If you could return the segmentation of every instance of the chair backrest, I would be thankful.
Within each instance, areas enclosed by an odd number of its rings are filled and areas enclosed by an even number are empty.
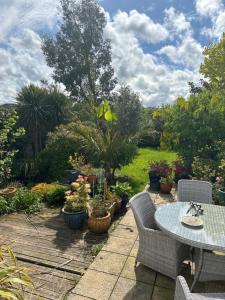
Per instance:
[[[178,188],[177,195],[178,201],[187,202],[191,201],[210,204],[212,203],[212,185],[210,182],[197,180],[192,180],[182,179],[178,181]]]
[[[191,300],[195,299],[194,297],[193,299],[189,288],[186,281],[183,276],[178,276],[176,280],[176,282],[175,295],[174,300]]]
[[[145,228],[156,229],[155,223],[154,220],[154,214],[156,210],[156,208],[148,192],[141,192],[132,197],[130,201],[130,206],[133,212],[134,216],[138,229]]]
[[[220,300],[225,299],[225,293],[211,293],[207,294],[207,293],[202,294],[194,293],[190,292],[190,290],[184,277],[182,276],[178,276],[176,280],[176,284],[174,300],[216,300],[216,299]]]

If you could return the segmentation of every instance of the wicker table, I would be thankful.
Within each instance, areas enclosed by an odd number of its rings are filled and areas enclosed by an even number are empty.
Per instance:
[[[162,206],[158,208],[155,214],[155,219],[157,226],[171,237],[181,242],[200,249],[201,254],[200,255],[199,267],[196,271],[195,279],[192,285],[192,290],[200,275],[201,270],[203,263],[203,250],[210,250],[225,251],[225,207],[207,204],[201,204],[204,211],[204,214],[200,216],[203,221],[203,227],[197,228],[189,227],[182,224],[181,219],[185,215],[187,211],[190,206],[190,202],[175,202],[177,203],[167,204]]]

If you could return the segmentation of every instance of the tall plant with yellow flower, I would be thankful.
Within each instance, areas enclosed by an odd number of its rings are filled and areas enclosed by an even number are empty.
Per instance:
[[[79,212],[87,210],[87,207],[90,197],[89,195],[91,191],[90,186],[91,185],[87,182],[87,178],[83,176],[78,176],[77,180],[71,184],[71,189],[65,193],[67,195],[65,196],[66,200],[64,206],[65,211],[70,213]]]

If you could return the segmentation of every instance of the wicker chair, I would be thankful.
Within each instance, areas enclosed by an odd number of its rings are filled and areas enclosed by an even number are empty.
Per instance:
[[[174,300],[216,300],[225,299],[225,293],[200,293],[202,294],[196,293],[191,293],[186,281],[182,276],[178,276],[176,281],[176,285],[175,294]]]
[[[209,251],[204,250],[203,253],[203,262],[200,274],[198,281],[203,281],[201,282],[208,281],[224,281],[225,283],[225,252],[224,255],[217,255],[216,253]],[[196,270],[198,269],[200,258],[200,253],[199,249],[195,249],[195,253],[194,258],[196,266]]]
[[[212,203],[212,185],[210,182],[197,180],[192,180],[182,179],[178,181],[178,188],[177,197],[178,201],[187,202],[191,201],[210,204]]]
[[[172,239],[167,236],[156,227],[154,220],[154,215],[156,208],[150,197],[149,193],[143,192],[134,196],[130,201],[130,206],[133,212],[134,216],[137,226],[139,234],[139,247],[136,261],[137,261],[147,266],[156,271],[175,279],[179,273],[181,268],[181,262],[188,257],[189,247],[178,242]]]

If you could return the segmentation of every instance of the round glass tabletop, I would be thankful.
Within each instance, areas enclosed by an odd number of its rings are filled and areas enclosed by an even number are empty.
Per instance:
[[[182,224],[182,217],[186,215],[187,211],[190,206],[190,202],[177,202],[164,205],[158,208],[155,214],[155,219],[157,226],[171,237],[179,241],[192,246],[203,249],[214,250],[218,250],[225,251],[225,207],[221,206],[205,204],[201,204],[204,211],[200,217],[203,221],[203,227],[192,227]]]

